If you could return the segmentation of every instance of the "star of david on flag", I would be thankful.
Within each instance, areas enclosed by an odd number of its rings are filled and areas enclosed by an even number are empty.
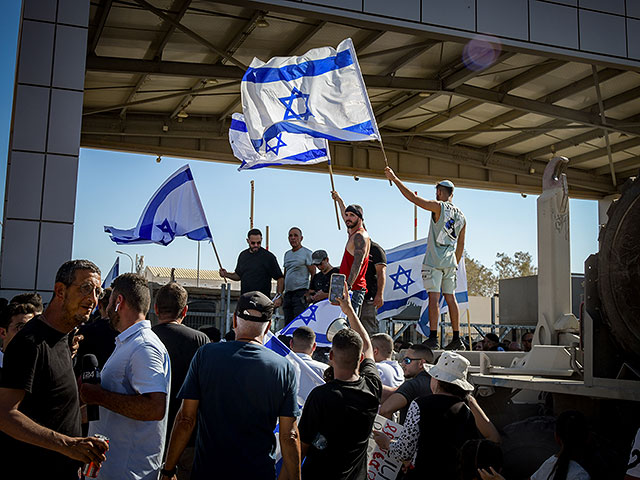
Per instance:
[[[238,113],[234,113],[229,131],[229,140],[235,157],[242,161],[239,170],[256,169],[271,166],[298,164],[314,164],[329,160],[328,142],[324,139],[311,137],[306,135],[286,132],[281,132],[266,143],[266,149],[264,153],[258,153],[252,144],[248,134],[244,116]]]
[[[398,314],[410,304],[421,305],[427,297],[421,277],[421,268],[427,245],[427,238],[404,244],[386,251],[387,259],[387,278],[384,291],[384,304],[378,310],[378,319],[386,319]]]
[[[109,226],[104,227],[105,232],[109,233],[111,240],[118,244],[139,244],[154,243],[164,245],[170,244],[176,236],[185,236],[193,240],[213,240],[195,183],[189,165],[185,165],[168,178],[153,195],[144,209],[136,227],[127,230],[119,229]]]
[[[355,141],[380,140],[380,135],[351,39],[346,39],[339,44],[337,48],[327,47],[313,49],[299,57],[275,57],[266,62],[254,58],[242,79],[241,88],[242,103],[247,131],[253,146],[260,153],[264,153],[270,140],[283,132],[303,134],[334,141]]]
[[[332,324],[339,319],[346,319],[346,315],[342,311],[339,306],[333,305],[326,299],[311,305],[280,331],[276,335],[292,335],[295,330],[301,326],[308,326],[313,329],[316,335],[316,342],[318,346],[330,347],[331,343],[327,338],[327,333]]]

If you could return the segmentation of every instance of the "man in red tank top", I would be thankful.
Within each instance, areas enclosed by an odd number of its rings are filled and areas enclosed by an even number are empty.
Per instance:
[[[347,277],[347,283],[352,294],[351,299],[352,305],[355,311],[358,316],[366,293],[366,280],[365,275],[367,270],[370,245],[370,239],[369,235],[364,227],[363,218],[363,210],[361,206],[354,204],[345,207],[344,202],[336,191],[332,191],[332,198],[339,203],[343,219],[347,228],[349,236],[340,267],[340,273]]]

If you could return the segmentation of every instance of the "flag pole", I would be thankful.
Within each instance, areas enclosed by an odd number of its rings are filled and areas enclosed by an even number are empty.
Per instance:
[[[254,180],[250,180],[252,181],[250,183],[251,187],[250,208],[250,229],[254,229]]]
[[[197,271],[196,286],[199,287],[200,273],[200,241],[197,241]]]
[[[332,191],[335,191],[335,187],[334,182],[333,173],[330,159],[329,158],[328,164],[331,186]],[[338,211],[338,207],[337,200],[334,199],[334,204],[335,210],[338,229],[339,230],[341,230],[340,219]]]
[[[467,314],[468,333],[469,343],[469,350],[473,349],[472,348],[471,329],[470,312],[470,308],[467,308],[466,312]]]
[[[383,155],[385,164],[385,167],[389,167],[388,161],[385,149],[383,143],[381,134],[379,134],[380,136],[379,141]],[[389,178],[389,182],[390,186],[393,186],[393,184],[391,180]]]
[[[418,220],[417,205],[414,204],[414,241],[418,240],[417,239],[418,231]],[[417,196],[417,192],[418,191],[414,192]]]
[[[224,269],[223,268],[214,242],[212,238],[211,240],[211,244],[213,248],[214,252],[215,255],[220,269]],[[228,281],[226,277],[223,277],[224,279],[225,284],[229,282]]]

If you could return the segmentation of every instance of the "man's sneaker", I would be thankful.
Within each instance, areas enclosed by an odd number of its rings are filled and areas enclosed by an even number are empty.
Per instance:
[[[458,339],[452,340],[449,344],[444,347],[444,350],[459,350],[463,351],[466,350],[465,344],[463,342],[459,337]]]
[[[429,338],[425,341],[422,344],[426,346],[432,350],[438,350],[440,347],[437,337],[433,337],[435,338]]]

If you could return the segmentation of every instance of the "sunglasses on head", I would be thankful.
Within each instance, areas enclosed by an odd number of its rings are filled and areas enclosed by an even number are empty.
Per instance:
[[[413,361],[424,360],[420,358],[416,358],[404,357],[402,360],[403,363],[407,365],[410,365]]]

